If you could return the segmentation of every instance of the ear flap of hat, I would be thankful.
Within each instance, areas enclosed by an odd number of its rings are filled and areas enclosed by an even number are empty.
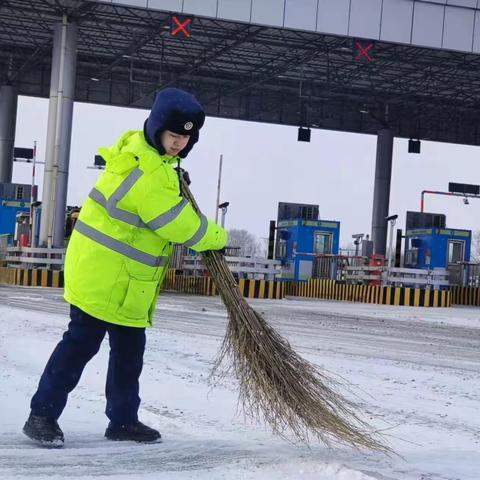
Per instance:
[[[185,158],[191,150],[196,143],[198,142],[199,138],[199,131],[195,130],[190,136],[189,140],[186,146],[179,154],[180,158]]]
[[[154,148],[158,151],[160,155],[164,155],[166,152],[159,138],[150,138],[150,137],[148,129],[148,117],[144,123],[144,129],[143,127],[144,136],[150,146]]]

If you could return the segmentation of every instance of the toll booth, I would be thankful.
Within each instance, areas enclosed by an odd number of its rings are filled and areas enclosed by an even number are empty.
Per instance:
[[[441,228],[428,228],[424,229],[414,229],[406,231],[405,259],[404,263],[405,267],[426,269],[441,268],[447,268],[451,265],[470,261],[472,232],[468,230]]]
[[[17,219],[17,214],[29,212],[31,199],[31,185],[6,183],[0,183],[0,234],[4,234],[14,236],[16,231]]]
[[[337,255],[339,248],[340,222],[336,221],[295,219],[296,220],[282,220],[277,223],[277,232],[276,253],[275,258],[282,261],[282,278],[290,280],[307,280],[312,277],[316,259],[320,256],[325,255]]]

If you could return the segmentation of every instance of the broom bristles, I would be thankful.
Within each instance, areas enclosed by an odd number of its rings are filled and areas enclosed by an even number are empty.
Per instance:
[[[224,339],[213,369],[212,375],[224,375],[228,372],[233,371],[239,385],[239,402],[245,414],[258,421],[264,419],[275,434],[287,439],[292,436],[296,441],[307,442],[310,437],[315,437],[328,445],[336,442],[388,453],[392,452],[357,414],[358,406],[341,395],[337,390],[341,383],[330,378],[315,365],[300,357],[291,347],[289,343],[272,328],[260,314],[250,307],[241,294],[222,254],[214,251],[207,251],[202,254],[203,260],[216,286],[227,309],[229,321]],[[194,199],[184,181],[182,187],[184,195],[199,212]]]

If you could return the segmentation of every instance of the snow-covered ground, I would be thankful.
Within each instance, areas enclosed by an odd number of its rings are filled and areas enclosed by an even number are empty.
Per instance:
[[[264,426],[245,421],[237,412],[237,395],[233,379],[211,389],[208,383],[209,372],[225,330],[226,314],[218,298],[166,294],[160,298],[156,326],[148,332],[147,351],[141,385],[141,420],[160,429],[164,443],[152,445],[110,442],[102,438],[106,424],[103,393],[108,353],[107,342],[87,367],[60,420],[66,439],[65,448],[60,450],[39,449],[21,434],[21,429],[28,414],[29,401],[47,359],[66,326],[68,306],[61,300],[61,290],[0,287],[0,479],[88,479],[249,480],[480,480],[480,310],[475,308],[421,309],[293,299],[252,302],[303,356],[348,380],[373,425],[384,432],[399,456],[392,457],[343,447],[330,449],[318,443],[307,446],[295,446],[272,436]]]

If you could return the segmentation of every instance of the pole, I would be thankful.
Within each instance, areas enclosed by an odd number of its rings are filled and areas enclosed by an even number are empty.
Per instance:
[[[35,232],[36,232],[38,220],[38,207],[34,207],[36,208],[32,208],[32,222],[30,246],[35,249],[36,245]]]
[[[53,42],[48,123],[42,201],[42,213],[40,225],[40,237],[39,242],[41,247],[64,247],[64,238],[66,197],[66,190],[68,178],[68,169],[74,97],[76,58],[76,46],[78,30],[76,24],[68,22],[68,17],[64,15],[61,22],[55,24],[53,35]]]
[[[403,265],[401,265],[402,255],[401,257],[402,251],[402,236],[403,238],[402,232],[403,234],[402,229],[397,229],[396,232],[396,240],[395,257],[395,261],[394,266],[398,268],[399,268]]]
[[[374,248],[374,253],[385,255],[387,243],[388,225],[386,219],[389,209],[391,178],[393,150],[393,131],[389,129],[383,129],[378,132],[377,139],[376,165],[375,170],[374,192],[372,216],[372,237]]]
[[[224,227],[225,221],[226,209],[227,208],[222,208],[221,225],[223,229]]]
[[[421,193],[421,197],[420,212],[424,212],[425,203],[424,202],[424,198],[425,194],[432,194],[448,196],[454,196],[466,198],[480,198],[480,196],[478,195],[470,194],[466,193],[446,192],[439,191],[423,190]]]
[[[37,141],[34,141],[32,164],[32,181],[31,185],[30,206],[30,246],[33,247],[34,242],[33,238],[35,234],[34,230],[33,213],[33,204],[36,199],[34,190],[35,188],[35,179],[36,157]]]
[[[390,269],[392,265],[393,242],[393,230],[396,222],[394,221],[396,220],[390,220],[390,234],[389,243],[388,262],[388,269]]]
[[[55,203],[60,156],[62,129],[63,98],[64,78],[64,74],[66,50],[67,20],[67,17],[64,13],[62,20],[61,30],[60,57],[57,105],[55,132],[55,140],[53,150],[52,187],[50,200],[52,208],[49,212],[49,218],[47,242],[47,247],[52,249],[54,229],[54,220],[56,212],[56,207]]]
[[[76,66],[76,53],[78,34],[78,26],[74,23],[68,23],[67,26],[65,51],[64,54],[64,73],[62,85],[62,127],[60,133],[61,137],[58,147],[58,163],[55,201],[54,229],[53,242],[53,248],[63,248],[65,244],[65,227],[67,199],[68,177],[69,173],[70,151],[72,128],[75,88]]]
[[[215,222],[218,223],[218,213],[220,201],[220,196],[221,178],[222,172],[223,154],[220,155],[219,164],[218,182],[217,189],[217,195],[215,211]]]
[[[13,159],[16,121],[17,115],[17,110],[18,96],[16,87],[8,85],[1,85],[0,88],[0,183],[11,183],[12,179]]]
[[[275,231],[276,223],[273,219],[272,221],[271,219],[269,227],[268,249],[268,259],[274,259],[275,239]]]

